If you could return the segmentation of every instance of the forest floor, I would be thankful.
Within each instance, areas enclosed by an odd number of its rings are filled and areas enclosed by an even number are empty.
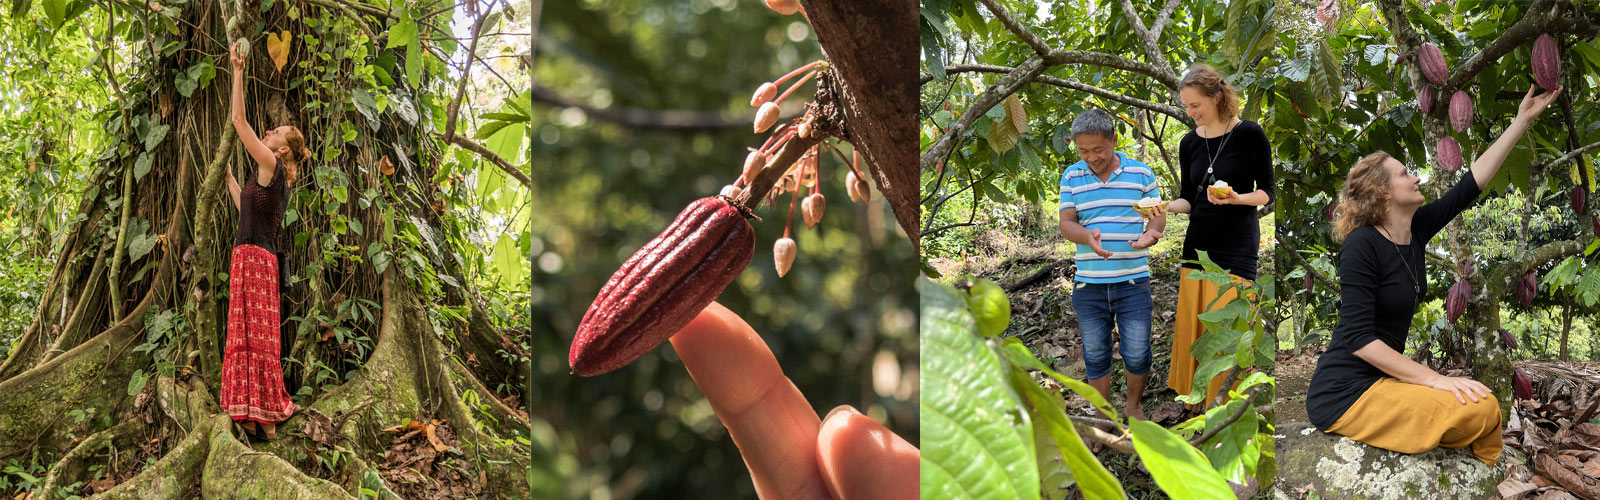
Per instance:
[[[1082,343],[1071,301],[1075,245],[1054,233],[1055,225],[1049,224],[1046,231],[1020,235],[996,228],[980,233],[965,258],[932,258],[931,265],[944,276],[940,280],[963,288],[966,276],[990,279],[1006,290],[1011,308],[1011,324],[1005,335],[1019,338],[1035,356],[1063,374],[1083,380],[1086,373],[1081,351]],[[1150,260],[1153,307],[1151,339],[1152,368],[1140,405],[1148,418],[1167,427],[1191,417],[1175,399],[1178,394],[1167,386],[1178,295],[1182,240],[1186,225],[1184,216],[1170,219],[1165,238],[1152,249]],[[1106,448],[1096,451],[1096,458],[1119,480],[1130,499],[1167,499],[1137,457]],[[1110,403],[1121,413],[1126,397],[1125,369],[1119,354],[1113,361]],[[1092,404],[1072,391],[1064,391],[1067,407],[1084,416],[1097,416]],[[1270,269],[1271,247],[1262,246],[1262,270]],[[1080,492],[1073,487],[1065,499],[1083,498]],[[1268,498],[1263,492],[1253,498]]]

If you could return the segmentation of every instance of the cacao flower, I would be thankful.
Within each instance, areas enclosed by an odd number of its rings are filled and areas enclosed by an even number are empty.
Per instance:
[[[1466,306],[1471,294],[1470,285],[1468,281],[1464,280],[1459,280],[1447,291],[1446,306],[1446,312],[1448,320],[1452,323],[1456,321],[1464,314]]]
[[[743,191],[740,187],[730,184],[723,187],[719,194],[721,196],[730,199],[736,199]]]
[[[627,259],[605,284],[581,321],[569,351],[569,364],[577,375],[592,376],[612,371],[636,360],[684,327],[731,283],[752,258],[755,240],[752,228],[741,209],[718,197],[708,197],[694,201],[661,233]]]
[[[778,121],[780,111],[777,104],[769,101],[761,105],[757,113],[754,123],[754,133],[760,133],[768,129]]]
[[[772,100],[777,94],[777,87],[775,83],[771,82],[765,82],[759,86],[752,96],[750,104],[753,107],[758,107]]]
[[[1513,386],[1514,394],[1517,399],[1533,399],[1533,391],[1530,380],[1526,373],[1519,367],[1514,369],[1513,382]]]
[[[786,275],[794,263],[797,251],[796,241],[788,237],[782,237],[774,244],[774,259],[775,267],[780,278]]]
[[[1533,75],[1537,83],[1546,90],[1553,90],[1559,86],[1560,66],[1561,62],[1556,41],[1548,34],[1543,34],[1534,43],[1531,54],[1531,63]]]
[[[1520,277],[1517,285],[1516,294],[1518,299],[1522,304],[1524,308],[1530,307],[1532,302],[1537,295],[1537,275],[1536,271],[1529,271]]]

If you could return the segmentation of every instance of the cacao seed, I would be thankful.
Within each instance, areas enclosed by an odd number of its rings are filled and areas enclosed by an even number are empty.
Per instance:
[[[1536,271],[1528,271],[1519,279],[1516,291],[1516,296],[1524,308],[1530,307],[1532,302],[1537,295],[1538,277]]]
[[[1452,323],[1456,321],[1464,314],[1467,303],[1470,298],[1471,291],[1469,282],[1465,280],[1459,280],[1447,291],[1446,306],[1446,312],[1448,320]]]
[[[1420,111],[1425,114],[1430,113],[1435,103],[1435,88],[1430,84],[1425,83],[1420,90],[1418,96],[1418,102]]]
[[[1448,76],[1448,69],[1441,50],[1432,42],[1422,44],[1418,54],[1418,65],[1425,78],[1437,86],[1444,86]]]
[[[1463,160],[1460,146],[1454,138],[1449,136],[1445,136],[1439,141],[1436,153],[1437,162],[1440,167],[1448,172],[1455,172],[1462,166]]]
[[[1497,330],[1503,343],[1507,346],[1509,350],[1514,350],[1518,348],[1518,343],[1515,337],[1508,331],[1502,328],[1502,329]]]
[[[1559,85],[1560,67],[1560,58],[1556,41],[1548,34],[1544,34],[1537,39],[1533,46],[1531,56],[1531,64],[1534,77],[1539,86],[1547,90],[1554,90]]]
[[[1514,394],[1517,399],[1533,399],[1533,390],[1531,385],[1531,381],[1525,372],[1520,367],[1514,368],[1513,381],[1513,386]]]
[[[568,363],[576,374],[594,376],[612,371],[636,360],[684,327],[735,279],[752,258],[755,240],[752,228],[741,209],[720,198],[710,197],[693,201],[665,230],[626,260],[604,285],[582,320],[571,346]]]
[[[1473,104],[1469,95],[1464,91],[1457,91],[1452,98],[1449,107],[1449,115],[1450,121],[1453,127],[1458,133],[1465,132],[1471,124],[1473,117]]]
[[[796,242],[791,238],[785,237],[779,239],[774,246],[774,259],[775,267],[780,278],[786,275],[792,266],[796,257],[797,249]]]

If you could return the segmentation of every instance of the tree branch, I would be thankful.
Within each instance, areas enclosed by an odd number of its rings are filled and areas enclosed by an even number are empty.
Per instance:
[[[456,123],[461,103],[465,96],[467,83],[470,79],[470,71],[478,43],[483,33],[485,20],[489,17],[487,13],[476,20],[471,31],[472,36],[467,53],[467,60],[462,70],[462,74],[459,80],[455,99],[451,101],[448,107],[446,125],[444,134],[445,138],[453,138],[455,134]]]
[[[475,153],[488,160],[530,189],[533,189],[532,182],[528,175],[509,163],[504,159],[484,146],[462,135],[447,136],[439,132],[433,132],[433,134],[443,140]]]
[[[741,127],[749,127],[753,121],[754,116],[731,116],[720,112],[677,110],[648,110],[635,108],[601,109],[589,106],[559,95],[554,90],[538,85],[532,85],[532,96],[534,101],[552,104],[557,106],[577,108],[585,112],[588,116],[632,128],[697,130]],[[780,118],[780,122],[791,120],[801,115],[799,111],[790,111]]]
[[[1543,168],[1548,171],[1555,168],[1578,159],[1585,153],[1597,147],[1600,147],[1600,142],[1595,142],[1570,151],[1554,160]]]
[[[1176,106],[1159,103],[1124,95],[1110,90],[1057,77],[1042,74],[1034,77],[1033,82],[1042,83],[1084,92],[1131,106],[1164,114],[1183,121],[1187,116]],[[985,64],[955,64],[946,67],[947,74],[974,72],[1006,74],[1013,71],[1017,68]],[[926,83],[933,78],[923,74],[922,83]]]
[[[1256,394],[1261,386],[1257,386],[1249,389],[1242,395],[1246,403],[1233,413],[1226,418],[1218,425],[1189,440],[1189,444],[1198,447],[1207,440],[1214,436],[1222,430],[1236,421],[1246,412],[1251,410],[1251,406],[1249,402]]]
[[[1017,35],[1023,42],[1031,47],[1039,56],[1048,56],[1053,50],[1035,34],[1023,26],[993,0],[980,0],[983,5],[1010,31]]]
[[[1303,248],[1302,245],[1291,244],[1287,249],[1287,253],[1291,255],[1293,259],[1317,280],[1323,283],[1330,288],[1336,291],[1340,289],[1340,284],[1336,281],[1323,274],[1319,271],[1294,248]],[[1284,242],[1293,242],[1289,238],[1284,238]]]
[[[1013,71],[1003,77],[975,99],[973,103],[951,127],[928,148],[920,157],[920,169],[924,171],[932,167],[949,152],[977,119],[986,114],[988,110],[1040,74],[1044,68],[1044,58],[1036,55],[1025,61]]]

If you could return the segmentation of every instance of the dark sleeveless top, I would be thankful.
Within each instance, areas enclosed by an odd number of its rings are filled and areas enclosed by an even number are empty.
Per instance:
[[[240,213],[234,246],[246,244],[257,245],[271,252],[276,252],[276,244],[279,238],[279,231],[285,211],[285,199],[286,181],[279,161],[269,185],[264,187],[259,184],[257,171],[253,171],[240,190]]]

